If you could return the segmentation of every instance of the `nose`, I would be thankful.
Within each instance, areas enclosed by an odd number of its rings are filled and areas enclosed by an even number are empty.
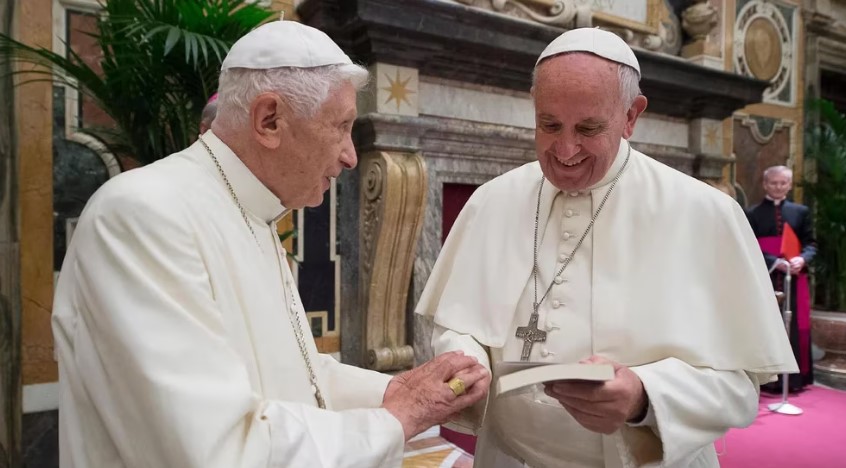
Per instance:
[[[566,161],[572,158],[581,152],[581,144],[577,139],[567,136],[562,135],[554,142],[553,148],[557,157],[561,161]]]
[[[342,150],[340,160],[343,165],[345,169],[352,169],[356,167],[357,163],[357,156],[356,152],[355,147],[352,141],[351,135],[347,135],[346,142]]]

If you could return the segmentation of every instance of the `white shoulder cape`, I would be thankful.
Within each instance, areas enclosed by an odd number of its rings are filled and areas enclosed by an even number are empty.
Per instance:
[[[628,164],[593,229],[592,301],[594,353],[632,367],[675,356],[693,366],[758,373],[764,382],[774,373],[797,371],[759,246],[740,207],[733,199],[715,189],[633,150]],[[532,244],[540,167],[536,161],[504,174],[479,188],[465,206],[449,234],[415,312],[433,317],[436,324],[471,336],[486,346],[500,348],[515,331],[510,328],[518,300],[532,272]],[[541,203],[540,230],[545,226],[556,190],[547,190]],[[601,198],[609,186],[593,189],[594,201]],[[571,278],[575,283],[586,278]]]

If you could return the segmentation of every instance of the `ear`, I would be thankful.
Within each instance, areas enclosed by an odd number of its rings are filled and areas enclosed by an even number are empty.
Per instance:
[[[276,149],[281,146],[287,131],[287,107],[283,101],[276,93],[262,93],[253,100],[250,107],[250,127],[254,137],[259,144],[269,149]]]
[[[634,131],[636,122],[638,118],[646,108],[648,102],[646,97],[642,95],[638,95],[634,100],[631,106],[626,113],[626,123],[624,128],[623,137],[625,139],[629,139],[632,135]]]

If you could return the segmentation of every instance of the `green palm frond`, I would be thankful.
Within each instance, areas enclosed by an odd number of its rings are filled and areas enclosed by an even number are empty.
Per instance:
[[[274,13],[256,6],[247,0],[109,0],[103,4],[103,13],[98,19],[96,33],[91,34],[103,52],[98,64],[102,72],[89,65],[69,47],[67,58],[46,49],[31,47],[0,34],[0,60],[27,67],[18,67],[16,74],[26,75],[26,81],[46,79],[69,86],[89,98],[115,121],[115,129],[80,129],[99,137],[114,153],[130,155],[142,163],[148,163],[188,146],[196,137],[201,111],[210,95],[215,92],[220,64],[231,46],[237,39],[269,19]]]
[[[812,101],[809,107],[809,124],[806,134],[806,158],[813,163],[808,179],[802,186],[813,201],[814,211],[814,222],[818,247],[818,252],[813,262],[816,282],[821,285],[816,301],[822,307],[835,310],[846,310],[846,116],[837,111],[832,102],[823,100]]]

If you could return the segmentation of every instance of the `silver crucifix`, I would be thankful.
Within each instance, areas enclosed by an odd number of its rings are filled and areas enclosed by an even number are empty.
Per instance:
[[[522,326],[518,327],[515,336],[524,340],[524,343],[521,356],[521,361],[528,361],[534,342],[545,342],[547,334],[546,332],[539,329],[538,326],[539,314],[536,312],[531,315],[528,326]]]

